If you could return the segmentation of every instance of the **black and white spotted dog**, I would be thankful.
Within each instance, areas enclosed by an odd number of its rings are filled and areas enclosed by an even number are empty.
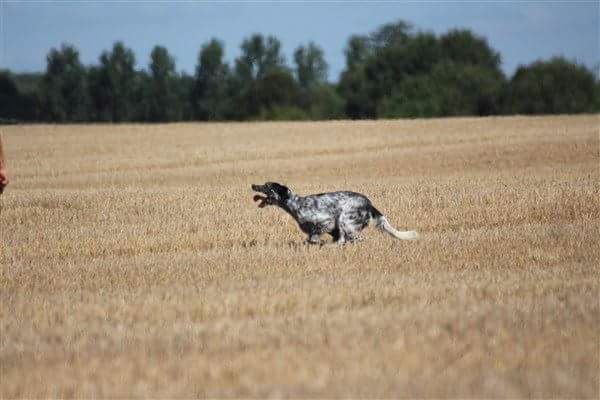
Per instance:
[[[341,244],[356,240],[361,230],[367,226],[372,218],[375,222],[376,227],[396,238],[405,240],[416,239],[419,235],[414,231],[398,231],[392,227],[385,217],[374,207],[366,196],[355,192],[345,191],[299,196],[295,194],[287,187],[275,182],[268,182],[263,185],[251,185],[254,191],[264,194],[266,196],[254,195],[254,201],[260,201],[258,206],[275,205],[280,207],[292,216],[298,223],[300,227],[308,236],[307,242],[313,244],[320,244],[320,236],[326,233],[331,235],[336,243]]]

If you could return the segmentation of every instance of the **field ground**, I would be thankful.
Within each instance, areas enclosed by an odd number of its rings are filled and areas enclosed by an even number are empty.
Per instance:
[[[2,197],[0,272],[0,398],[31,397],[476,397],[599,398],[600,250],[599,116],[584,116],[433,119],[413,121],[135,125],[10,126],[2,128],[13,182]],[[420,231],[420,241],[399,242],[371,228],[364,232],[366,240],[355,245],[314,247],[301,244],[305,238],[290,217],[272,207],[257,209],[249,184],[268,180],[282,181],[301,194],[347,188],[367,194],[396,227]]]

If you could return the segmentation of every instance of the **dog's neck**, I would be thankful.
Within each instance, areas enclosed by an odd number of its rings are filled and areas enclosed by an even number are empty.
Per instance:
[[[301,197],[296,195],[292,193],[286,200],[277,204],[278,206],[284,210],[289,214],[295,219],[297,219],[298,213],[298,211],[300,207],[299,201]]]

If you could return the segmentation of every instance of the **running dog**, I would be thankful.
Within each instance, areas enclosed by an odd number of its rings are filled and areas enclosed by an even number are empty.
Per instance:
[[[303,196],[296,195],[286,186],[273,182],[268,182],[263,185],[251,185],[254,191],[265,195],[254,195],[254,201],[259,201],[258,207],[262,208],[268,205],[275,205],[283,209],[295,219],[299,225],[300,229],[308,235],[307,243],[312,244],[317,244],[321,242],[320,236],[326,233],[332,236],[335,243],[342,244],[357,240],[359,234],[369,223],[372,218],[375,222],[376,227],[398,239],[407,240],[416,239],[419,235],[414,231],[398,231],[392,227],[385,217],[374,207],[366,196],[358,193],[347,191],[341,191]]]

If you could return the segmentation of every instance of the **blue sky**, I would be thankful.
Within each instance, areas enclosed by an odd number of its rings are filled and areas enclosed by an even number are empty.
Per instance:
[[[330,67],[329,79],[335,81],[344,67],[344,48],[350,34],[367,34],[383,24],[402,19],[412,23],[416,29],[441,33],[453,28],[468,28],[487,38],[492,47],[502,54],[504,72],[511,74],[518,65],[557,55],[561,55],[593,67],[599,63],[599,1],[576,2],[524,1],[403,2],[399,1],[362,2],[351,1],[289,2],[255,1],[251,2],[199,1],[174,2],[154,1],[14,1],[0,0],[1,21],[0,34],[0,68],[8,68],[16,72],[44,70],[47,51],[65,42],[75,45],[79,49],[82,62],[87,65],[95,64],[102,50],[110,49],[114,41],[121,40],[135,51],[138,68],[146,68],[151,48],[157,44],[167,47],[176,60],[178,70],[193,73],[201,45],[214,36],[224,42],[227,60],[232,61],[238,54],[241,41],[253,33],[272,34],[281,40],[287,61],[291,66],[293,49],[312,40],[322,47]]]

